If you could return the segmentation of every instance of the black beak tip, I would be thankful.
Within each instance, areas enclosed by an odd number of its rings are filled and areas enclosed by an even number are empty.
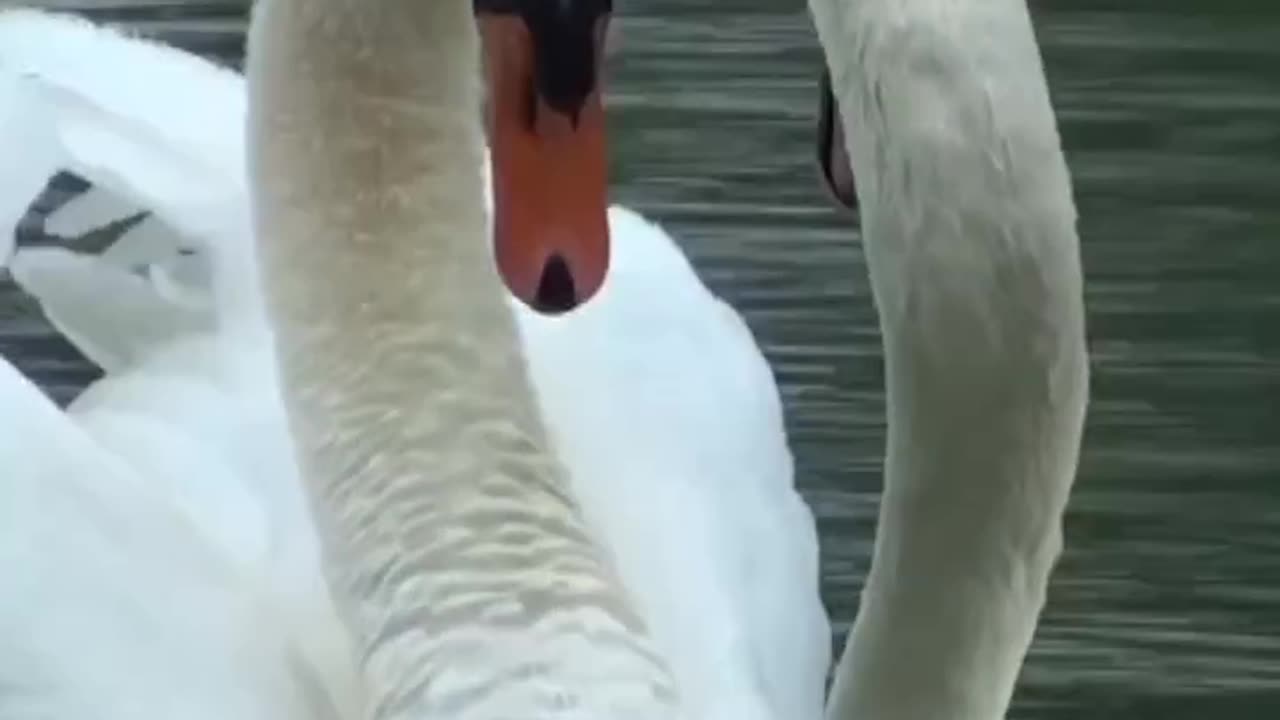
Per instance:
[[[832,91],[830,76],[824,68],[819,84],[819,106],[817,136],[817,159],[823,185],[831,199],[839,206],[847,210],[856,211],[858,207],[855,175],[846,149],[840,112]]]
[[[573,277],[568,264],[558,253],[548,259],[543,268],[532,306],[534,310],[544,314],[557,315],[569,312],[579,305],[580,301]]]

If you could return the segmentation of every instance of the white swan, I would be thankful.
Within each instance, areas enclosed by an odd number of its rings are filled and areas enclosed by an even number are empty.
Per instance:
[[[245,242],[243,168],[238,164],[244,96],[239,77],[167,48],[120,37],[78,20],[28,13],[0,13],[0,67],[22,76],[20,116],[47,113],[47,122],[22,129],[53,136],[18,146],[39,170],[24,186],[27,199],[55,168],[69,167],[99,184],[55,216],[52,225],[72,233],[143,207],[157,211],[99,259],[52,249],[22,250],[13,262],[15,277],[38,297],[53,321],[109,372],[68,411],[100,446],[124,454],[149,479],[155,475],[217,549],[267,578],[285,608],[316,587],[313,537],[295,491],[269,364],[251,285],[256,272]],[[829,651],[826,619],[816,594],[816,545],[809,511],[794,493],[777,395],[768,369],[740,318],[706,291],[669,238],[634,214],[616,207],[609,217],[614,246],[609,278],[594,302],[569,317],[545,318],[516,303],[535,384],[589,522],[604,539],[673,670],[692,717],[817,717]],[[121,697],[145,697],[146,673],[116,688]],[[151,267],[148,279],[127,272],[139,263]],[[181,243],[198,252],[191,258],[175,254]],[[194,464],[223,472],[190,473]],[[216,261],[207,278],[201,258]],[[149,577],[142,586],[163,585],[163,578]]]
[[[1046,595],[1049,574],[1062,546],[1061,519],[1077,466],[1088,387],[1080,254],[1070,183],[1025,0],[809,0],[828,62],[853,168],[870,273],[885,345],[889,432],[882,504],[873,560],[858,615],[839,666],[827,711],[831,720],[898,719],[996,720],[1003,717]],[[828,174],[838,198],[850,199],[847,170]]]

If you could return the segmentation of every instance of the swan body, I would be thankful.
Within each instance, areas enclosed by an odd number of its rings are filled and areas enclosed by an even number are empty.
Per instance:
[[[242,170],[220,158],[242,154],[243,91],[239,77],[169,48],[118,35],[77,20],[33,13],[0,13],[0,66],[19,62],[29,108],[48,110],[58,132],[42,171],[70,168],[96,185],[49,218],[50,227],[71,236],[146,208],[155,211],[99,257],[56,248],[23,248],[11,262],[15,279],[35,296],[56,326],[108,372],[67,410],[73,430],[123,458],[138,476],[160,479],[198,528],[200,541],[248,573],[223,579],[227,584],[271,576],[276,607],[288,609],[321,586],[318,545],[292,458],[261,296],[240,294],[260,273],[248,249]],[[811,515],[794,490],[780,407],[771,373],[738,315],[708,292],[666,233],[628,210],[613,207],[609,217],[615,248],[606,284],[594,302],[565,318],[548,318],[512,301],[539,404],[588,526],[606,548],[659,651],[671,664],[687,717],[818,717],[829,653],[829,627],[817,594],[817,548]],[[340,663],[341,635],[311,651],[312,676],[333,687],[355,686],[354,670]],[[176,104],[115,94],[119,76],[166,99],[169,78],[201,102]],[[315,603],[311,624],[337,626],[328,603]],[[326,703],[341,717],[353,692],[333,691]],[[221,223],[199,216],[217,206]],[[64,57],[84,59],[77,75]],[[8,41],[12,35],[30,39],[25,47]],[[144,681],[128,685],[145,698]],[[210,468],[198,478],[183,468]]]
[[[781,402],[774,391],[770,367],[759,352],[740,352],[755,341],[737,312],[708,293],[683,254],[658,228],[631,211],[615,206],[608,217],[615,242],[609,277],[597,298],[566,318],[516,312],[527,349],[530,373],[558,452],[571,470],[574,493],[585,515],[617,559],[618,570],[653,631],[697,717],[742,717],[752,706],[772,718],[820,717],[830,654],[830,629],[814,582],[819,575],[817,540],[810,509],[792,489],[793,461],[786,447]],[[756,698],[744,707],[725,704],[725,699],[745,696]],[[608,358],[608,362],[574,363],[574,357]],[[663,298],[656,298],[654,278],[663,278]],[[695,438],[696,450],[675,452]],[[604,433],[581,432],[582,428],[602,428]],[[668,530],[654,533],[655,521]]]
[[[831,75],[856,184],[869,271],[884,338],[888,417],[885,484],[873,559],[855,624],[836,673],[827,714],[833,720],[995,720],[1003,718],[1047,592],[1049,575],[1062,547],[1062,516],[1076,473],[1088,391],[1080,253],[1071,185],[1025,0],[809,0]]]
[[[197,718],[339,718],[357,715],[358,687],[347,638],[341,633],[315,562],[309,523],[290,523],[289,503],[265,525],[261,513],[281,494],[297,490],[288,484],[251,483],[257,479],[280,481],[269,466],[259,466],[257,477],[245,477],[209,448],[205,432],[223,419],[235,423],[224,439],[248,444],[262,427],[246,421],[217,380],[186,370],[166,378],[153,363],[99,386],[99,392],[129,396],[128,383],[142,381],[154,396],[169,391],[171,411],[185,401],[201,402],[203,427],[170,425],[165,413],[121,403],[79,408],[71,420],[6,362],[0,362],[0,396],[5,414],[0,443],[0,466],[7,470],[0,488],[0,559],[8,570],[0,603],[0,634],[7,648],[0,666],[0,717]],[[210,364],[206,353],[226,350],[198,342],[171,355]],[[233,417],[215,417],[220,407]]]

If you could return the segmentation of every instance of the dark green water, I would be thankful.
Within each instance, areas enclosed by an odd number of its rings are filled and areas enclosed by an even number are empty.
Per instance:
[[[1067,551],[1011,713],[1013,718],[1280,718],[1280,246],[1280,5],[1139,0],[1128,2],[1039,0],[1033,6],[1076,187],[1086,263],[1094,388],[1083,466],[1067,522]],[[842,638],[852,617],[874,530],[884,429],[879,337],[860,248],[850,223],[827,208],[810,161],[818,50],[801,0],[619,0],[621,41],[611,77],[616,198],[665,222],[693,256],[709,283],[743,310],[764,344],[782,382],[802,486],[818,513],[824,541],[826,592]],[[103,16],[125,20],[196,51],[236,61],[242,48],[243,2],[147,2],[96,3]],[[0,346],[56,394],[66,396],[91,375],[10,293],[0,300]]]

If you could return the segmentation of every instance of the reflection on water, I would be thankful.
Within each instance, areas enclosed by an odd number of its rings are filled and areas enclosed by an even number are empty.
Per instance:
[[[1039,0],[1033,4],[1075,183],[1085,250],[1095,384],[1083,468],[1066,527],[1068,548],[1011,714],[1019,718],[1198,717],[1211,709],[1231,718],[1273,718],[1280,709],[1280,562],[1280,451],[1274,437],[1280,424],[1280,246],[1273,242],[1280,227],[1280,71],[1280,9],[1243,17],[1223,3],[1217,16],[1179,0],[1133,2],[1121,13],[1098,1]],[[818,512],[824,541],[826,593],[842,636],[852,618],[874,528],[884,428],[879,338],[860,248],[850,223],[828,208],[816,181],[811,140],[819,56],[803,5],[795,0],[639,0],[621,3],[620,51],[612,61],[611,100],[617,198],[665,222],[691,253],[710,284],[743,310],[774,363],[783,386],[802,487]],[[95,7],[194,50],[234,61],[242,50],[243,2],[145,2],[94,3]],[[2,349],[63,397],[89,377],[84,368],[10,292],[0,298]]]

